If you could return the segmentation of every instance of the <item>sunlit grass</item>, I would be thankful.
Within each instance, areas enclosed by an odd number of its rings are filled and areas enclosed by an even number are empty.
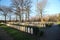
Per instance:
[[[60,24],[60,22],[57,22],[57,24]]]

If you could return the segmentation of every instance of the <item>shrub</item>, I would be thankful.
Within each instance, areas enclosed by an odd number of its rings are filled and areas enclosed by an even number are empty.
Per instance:
[[[43,36],[44,31],[36,27],[34,27],[33,31],[34,35],[39,37]]]
[[[46,24],[46,27],[50,27],[54,24],[52,23],[48,24]]]
[[[44,33],[45,32],[41,31],[37,33],[39,34],[36,36],[41,37],[42,37]]]
[[[60,27],[60,24],[57,25]]]
[[[0,24],[0,26],[7,26],[4,24]]]
[[[40,37],[43,36],[44,32],[42,31],[40,31]]]

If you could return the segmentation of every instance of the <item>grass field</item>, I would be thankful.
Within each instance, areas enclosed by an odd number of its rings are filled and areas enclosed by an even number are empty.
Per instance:
[[[57,22],[57,24],[60,24],[60,22]]]
[[[0,24],[0,27],[4,29],[11,37],[13,37],[14,40],[36,40],[36,37],[32,35],[25,33],[13,28],[11,28],[3,24]]]

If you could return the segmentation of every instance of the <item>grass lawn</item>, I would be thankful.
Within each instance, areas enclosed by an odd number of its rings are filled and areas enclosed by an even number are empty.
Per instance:
[[[57,24],[60,24],[60,22],[57,22]]]
[[[59,26],[60,28],[60,22],[57,22],[57,23]]]
[[[36,40],[36,37],[32,35],[25,33],[13,28],[11,28],[3,24],[0,24],[0,28],[1,27],[12,37],[13,37],[14,40]]]

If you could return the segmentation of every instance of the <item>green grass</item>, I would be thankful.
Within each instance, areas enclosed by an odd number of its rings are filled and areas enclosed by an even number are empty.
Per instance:
[[[60,26],[60,22],[55,23],[58,24],[59,28]]]
[[[11,37],[13,37],[14,40],[36,40],[36,37],[28,34],[20,31],[16,29],[12,28],[9,27],[3,24],[0,24],[0,27],[4,29]]]
[[[60,22],[57,22],[57,24],[60,24]]]
[[[0,26],[7,26],[4,24],[0,24]]]

